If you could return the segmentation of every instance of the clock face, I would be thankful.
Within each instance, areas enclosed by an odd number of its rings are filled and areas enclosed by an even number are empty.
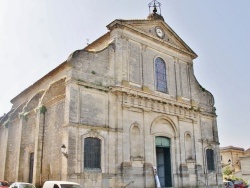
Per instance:
[[[164,37],[164,33],[162,29],[160,27],[156,27],[155,30],[158,37],[163,38]]]

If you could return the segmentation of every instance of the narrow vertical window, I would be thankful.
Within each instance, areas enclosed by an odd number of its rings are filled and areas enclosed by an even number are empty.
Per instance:
[[[208,171],[214,171],[215,170],[214,163],[214,151],[211,149],[207,149],[206,151],[207,163],[207,167]]]
[[[101,167],[101,142],[98,138],[94,138],[88,137],[89,138],[85,138],[84,143],[84,168],[87,169],[100,169]]]
[[[33,179],[33,175],[34,161],[34,153],[30,153],[29,164],[29,183],[32,183]]]
[[[167,93],[167,87],[166,70],[166,66],[164,60],[160,58],[156,58],[155,63],[155,72],[156,86],[156,90],[158,91]]]

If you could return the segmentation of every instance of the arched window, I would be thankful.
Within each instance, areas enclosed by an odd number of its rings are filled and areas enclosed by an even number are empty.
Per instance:
[[[211,149],[207,149],[206,151],[207,163],[207,167],[208,171],[214,171],[215,170],[214,163],[214,151]]]
[[[162,59],[158,57],[157,59],[156,57],[155,64],[155,72],[156,86],[156,90],[158,91],[167,93],[167,86],[166,71],[166,67],[165,63]]]
[[[101,167],[101,141],[97,138],[96,138],[89,137],[84,139],[84,168],[87,169],[100,169]]]

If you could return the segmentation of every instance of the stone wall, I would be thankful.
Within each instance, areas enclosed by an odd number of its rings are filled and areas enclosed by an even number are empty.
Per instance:
[[[5,177],[4,176],[5,170],[6,160],[6,156],[8,136],[8,130],[5,126],[1,126],[0,129],[0,151],[2,151],[2,154],[0,156],[0,177]],[[8,126],[7,123],[6,126]],[[3,179],[5,178],[1,178]]]
[[[61,164],[62,156],[61,151],[62,141],[63,132],[64,118],[64,101],[61,101],[57,103],[48,107],[47,106],[47,110],[45,114],[44,136],[43,157],[43,178],[42,176],[43,181],[48,180],[60,180],[61,178]]]
[[[156,145],[156,137],[166,137],[170,140],[169,156],[171,163],[171,179],[174,187],[203,187],[207,185],[217,187],[222,184],[220,165],[216,166],[214,171],[208,171],[206,161],[206,150],[211,149],[214,153],[214,164],[220,164],[216,118],[213,96],[198,83],[194,75],[192,57],[182,51],[186,48],[173,34],[164,39],[174,45],[179,46],[179,50],[162,44],[157,38],[149,39],[129,29],[116,27],[109,35],[104,36],[104,41],[109,45],[101,50],[102,44],[97,45],[99,51],[78,50],[71,54],[66,62],[15,98],[12,112],[5,117],[5,121],[1,120],[2,125],[9,118],[8,127],[0,126],[0,142],[0,149],[6,150],[6,154],[0,157],[6,163],[0,162],[0,166],[5,169],[0,171],[0,178],[11,180],[28,181],[29,175],[28,166],[30,154],[34,152],[35,156],[34,164],[33,183],[37,186],[41,186],[45,180],[67,180],[80,183],[84,187],[155,187],[153,168],[157,166]],[[97,138],[101,145],[101,154],[100,169],[84,169],[84,142],[87,137]],[[155,90],[155,72],[154,61],[158,56],[166,62],[166,68],[168,92],[164,93]],[[67,153],[61,154],[61,145],[66,145]],[[141,28],[146,32],[146,27]]]
[[[9,180],[7,181],[15,181],[17,177],[18,172],[19,156],[20,146],[21,132],[22,124],[21,124],[19,119],[14,119],[16,120],[11,121],[8,126],[8,139],[7,144],[8,142],[6,157],[5,169],[9,169],[7,170],[5,170],[5,175],[3,176]],[[12,162],[15,161],[17,162]]]

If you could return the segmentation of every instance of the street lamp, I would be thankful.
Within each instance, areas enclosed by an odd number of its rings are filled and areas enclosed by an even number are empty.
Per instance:
[[[61,151],[63,155],[67,158],[68,158],[68,155],[66,146],[63,144],[61,147]]]

